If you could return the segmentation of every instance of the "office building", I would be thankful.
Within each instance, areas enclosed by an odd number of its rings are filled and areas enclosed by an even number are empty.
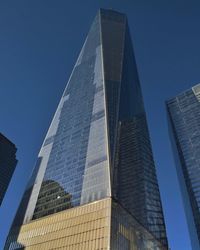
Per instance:
[[[199,250],[200,248],[199,241],[200,243],[200,84],[199,84],[186,91],[167,101],[167,108],[168,114],[171,139],[178,177],[182,194],[190,235],[193,250]]]
[[[5,195],[15,169],[17,164],[16,153],[17,150],[14,144],[7,138],[1,133],[0,134],[0,206],[2,205],[3,199]]]
[[[141,249],[167,249],[167,241],[160,196],[156,173],[138,76],[127,20],[125,15],[115,11],[101,9],[97,14],[75,65],[39,154],[37,166],[38,171],[35,183],[27,188],[31,194],[24,217],[23,224],[18,235],[13,231],[8,239],[7,244],[12,249],[24,246],[28,249],[107,249],[120,250],[140,248]]]

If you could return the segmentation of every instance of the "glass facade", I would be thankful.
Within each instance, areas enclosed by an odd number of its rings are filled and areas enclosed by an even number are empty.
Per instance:
[[[199,240],[200,242],[200,83],[192,88],[167,101],[167,108],[169,120],[171,137],[172,144],[176,163],[177,171],[178,176],[182,193],[191,239],[192,247],[196,250],[200,249]]]
[[[110,186],[109,159],[107,145],[106,110],[105,109],[105,87],[103,83],[103,71],[102,48],[100,34],[100,14],[98,14],[93,23],[72,73],[44,142],[38,157],[42,158],[38,173],[26,214],[25,221],[27,222],[31,219],[35,219],[73,207],[106,197],[111,195]],[[60,189],[64,192],[62,196],[60,193]],[[67,194],[69,199],[65,200]]]
[[[120,221],[116,222],[119,228],[126,228],[119,232],[118,246],[112,241],[113,249],[135,249],[134,244],[138,245],[139,249],[162,249],[161,244],[167,248],[167,240],[160,196],[152,153],[144,108],[133,49],[126,17],[125,15],[115,11],[101,9],[96,16],[71,75],[39,154],[39,160],[36,168],[38,169],[36,179],[29,187],[30,198],[25,213],[23,224],[32,223],[36,220],[44,220],[47,215],[53,216],[59,212],[78,208],[94,202],[112,198],[112,204],[117,203],[119,208],[113,215],[123,210],[122,216],[127,213],[124,219],[128,221],[120,227]],[[131,242],[141,234],[147,235],[160,247],[156,247],[151,243],[141,243],[142,245]],[[133,224],[127,225],[132,215],[132,221],[137,221],[142,233],[125,233],[127,227],[133,228]],[[111,231],[116,229],[116,224],[111,224]],[[110,208],[113,214],[115,209]]]
[[[14,144],[9,140],[2,134],[0,132],[0,207],[2,203],[2,202],[9,184],[15,169],[17,164],[16,153],[17,150]]]
[[[167,250],[167,247],[166,247],[154,238],[150,232],[144,227],[130,214],[128,210],[124,209],[118,202],[112,201],[111,218],[111,230],[110,249],[113,250],[136,250],[134,249],[140,250],[138,249],[145,250]]]

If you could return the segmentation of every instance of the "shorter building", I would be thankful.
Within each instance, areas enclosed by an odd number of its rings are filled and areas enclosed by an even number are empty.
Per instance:
[[[166,102],[168,114],[171,139],[173,150],[174,156],[176,163],[177,173],[181,189],[190,235],[192,247],[192,249],[196,250],[200,250],[200,84],[199,84],[171,99]]]
[[[2,134],[0,132],[0,205],[1,205],[12,176],[17,164],[16,153],[17,149],[15,145],[8,139]]]

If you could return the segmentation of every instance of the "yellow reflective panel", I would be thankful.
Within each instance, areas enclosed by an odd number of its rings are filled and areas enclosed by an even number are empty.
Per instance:
[[[112,214],[107,210],[111,210],[111,198],[107,198],[102,200],[92,203],[78,207],[73,208],[36,220],[22,226],[20,232],[18,236],[13,234],[12,240],[10,240],[9,244],[15,242],[19,243],[28,250],[33,250],[59,249],[90,250],[101,249],[100,245],[108,247],[109,246],[108,242],[110,229],[108,229],[110,223],[111,217],[108,215]],[[104,239],[105,243],[103,244],[100,238]],[[13,250],[16,248],[10,248]]]

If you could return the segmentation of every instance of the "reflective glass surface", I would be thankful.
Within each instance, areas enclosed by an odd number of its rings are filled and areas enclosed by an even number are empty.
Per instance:
[[[108,129],[111,164],[112,192],[114,197],[143,225],[158,239],[167,246],[166,232],[159,190],[153,158],[142,97],[135,59],[127,21],[124,15],[106,10],[102,12],[102,38],[105,79],[106,101],[108,113]]]
[[[148,230],[140,224],[138,222],[129,212],[116,202],[114,201],[112,202],[111,219],[111,242],[110,242],[112,250],[133,250],[137,249],[144,250],[167,250],[168,248],[164,246],[157,240],[154,237]]]
[[[200,249],[199,243],[200,241],[200,84],[167,101],[167,106],[172,135],[173,150],[175,155],[178,176],[180,183],[182,193],[187,217],[189,229],[191,235],[192,245],[195,241],[195,236],[197,233],[198,240],[197,247],[195,244],[194,249]],[[194,232],[193,223],[197,229]]]
[[[45,170],[36,205],[33,216],[34,219],[79,205],[103,198],[109,195],[109,181],[108,160],[106,142],[106,130],[104,92],[102,68],[102,55],[100,43],[100,32],[99,15],[97,15],[75,66],[60,103],[55,117],[43,145],[42,152],[49,151],[48,159],[46,163]],[[47,149],[51,145],[50,151]]]
[[[30,199],[25,216],[24,223],[64,210],[99,200],[106,197],[113,197],[148,230],[167,247],[167,241],[159,191],[143,103],[135,60],[126,17],[125,15],[114,11],[101,9],[95,18],[60,102],[38,157],[40,159],[36,180],[32,186]]]

